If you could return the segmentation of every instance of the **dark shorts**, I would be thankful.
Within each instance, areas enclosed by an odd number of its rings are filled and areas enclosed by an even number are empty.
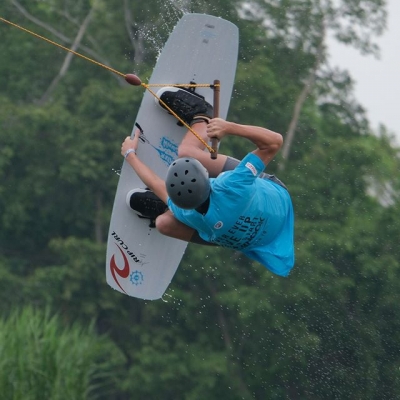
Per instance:
[[[222,170],[222,172],[223,172],[235,169],[236,167],[240,162],[239,160],[228,156],[227,160]],[[287,190],[287,188],[285,184],[279,179],[274,175],[268,174],[263,172],[260,176],[260,178],[265,179],[271,180],[273,182],[279,185]]]

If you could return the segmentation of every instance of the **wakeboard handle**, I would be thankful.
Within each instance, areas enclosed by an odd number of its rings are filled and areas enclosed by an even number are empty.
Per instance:
[[[213,118],[217,118],[219,117],[220,95],[220,81],[218,80],[214,80],[214,83],[212,87],[213,89],[214,94],[213,103]],[[218,138],[214,137],[215,138],[211,138],[211,147],[213,151],[213,152],[210,153],[211,157],[211,159],[217,159],[218,151],[218,142],[219,142]]]

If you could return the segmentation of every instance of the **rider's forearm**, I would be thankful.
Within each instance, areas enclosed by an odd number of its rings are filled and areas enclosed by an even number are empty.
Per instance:
[[[167,194],[166,190],[165,183],[156,173],[140,160],[138,156],[134,153],[130,153],[126,158],[127,161],[135,171],[138,176],[147,187],[157,196],[165,203],[167,202]]]
[[[230,135],[244,137],[251,141],[261,150],[266,150],[273,147],[278,149],[282,146],[283,140],[282,135],[278,133],[262,127],[245,125],[238,124],[230,122],[227,130]]]

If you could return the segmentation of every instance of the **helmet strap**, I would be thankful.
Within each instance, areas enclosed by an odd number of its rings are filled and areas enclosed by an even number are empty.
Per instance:
[[[210,195],[209,195],[205,202],[204,202],[198,207],[195,210],[203,215],[205,215],[207,212],[209,208],[210,200]]]

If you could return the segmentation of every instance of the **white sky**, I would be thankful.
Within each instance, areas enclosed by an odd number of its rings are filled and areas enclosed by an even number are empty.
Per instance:
[[[370,56],[363,56],[356,50],[332,41],[328,44],[331,57],[331,64],[348,70],[355,82],[355,97],[367,111],[367,115],[373,129],[377,129],[380,123],[386,126],[397,138],[397,143],[400,143],[400,109],[399,105],[400,93],[400,0],[387,0],[388,18],[387,29],[383,35],[374,41],[380,46],[380,60]]]

